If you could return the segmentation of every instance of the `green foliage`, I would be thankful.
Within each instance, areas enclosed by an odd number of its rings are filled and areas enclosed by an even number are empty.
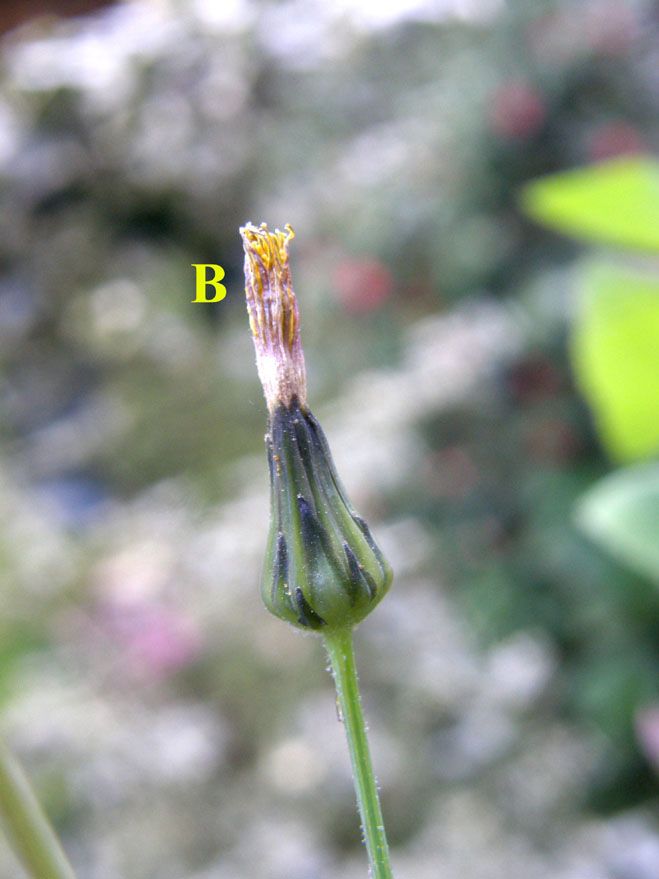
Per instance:
[[[593,242],[653,252],[659,251],[659,163],[648,158],[632,158],[626,157],[573,171],[547,176],[526,186],[522,192],[521,203],[526,212],[536,220],[563,233]]]
[[[659,346],[659,278],[618,264],[599,261],[587,264],[581,286],[582,304],[573,329],[571,355],[577,381],[594,413],[604,447],[614,459],[624,462],[650,457],[659,450]],[[581,170],[548,177],[526,186],[521,202],[531,216],[561,231],[596,242],[655,252],[659,250],[659,164],[648,159],[622,159]],[[659,516],[659,492],[656,465],[650,465],[610,475],[587,493],[578,506],[577,522],[584,530],[638,572],[657,581],[659,574],[658,528]]]
[[[560,658],[560,683],[555,692],[563,710],[596,726],[607,743],[606,762],[608,774],[594,779],[598,808],[616,808],[642,798],[648,768],[641,762],[634,732],[634,718],[639,706],[656,699],[659,592],[647,582],[647,572],[624,564],[622,553],[610,556],[574,527],[573,511],[599,478],[605,478],[608,466],[591,430],[593,426],[571,383],[566,352],[552,344],[533,341],[533,348],[483,383],[478,396],[428,418],[420,426],[428,457],[402,506],[404,511],[424,518],[438,546],[436,560],[457,604],[484,643],[491,644],[519,630],[540,630],[549,637]],[[638,769],[640,780],[621,792],[621,783]],[[558,332],[546,325],[551,341]]]
[[[577,381],[593,410],[604,446],[615,460],[625,461],[646,457],[659,449],[659,344],[659,282],[657,278],[608,263],[595,262],[587,266],[582,283],[582,305],[573,330],[572,359]]]
[[[582,497],[577,508],[577,521],[585,532],[634,570],[659,584],[659,463],[651,462],[627,468],[604,478]]]
[[[604,477],[576,500],[576,525],[630,570],[604,571],[589,582],[592,594],[586,608],[598,604],[603,612],[596,621],[597,629],[585,639],[573,671],[571,704],[596,722],[618,746],[617,766],[609,779],[600,776],[600,802],[618,808],[622,800],[614,794],[633,776],[633,720],[639,705],[656,700],[657,637],[658,605],[644,578],[659,582],[659,463],[634,465]],[[599,261],[589,261],[580,281],[581,305],[572,328],[571,359],[578,385],[592,409],[603,446],[612,458],[624,462],[651,457],[659,450],[659,346],[659,278],[624,264]],[[659,165],[647,158],[619,160],[538,180],[524,188],[521,201],[528,214],[544,224],[575,237],[600,244],[656,253],[659,249]],[[632,744],[628,761],[619,761],[627,742]],[[589,588],[583,567],[577,586]]]

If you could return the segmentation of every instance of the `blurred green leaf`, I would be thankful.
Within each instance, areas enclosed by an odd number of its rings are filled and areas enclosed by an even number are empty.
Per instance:
[[[536,220],[566,234],[600,243],[655,252],[659,251],[659,162],[643,157],[626,157],[577,170],[544,177],[529,184],[521,192],[521,203],[524,210]]]
[[[659,583],[659,461],[625,468],[602,479],[584,495],[577,506],[576,515],[577,524],[592,538],[636,571]]]
[[[659,447],[659,281],[655,278],[618,266],[595,262],[587,266],[582,285],[582,305],[574,324],[571,350],[573,365],[578,383],[594,412],[604,445],[614,458],[625,461],[651,456]]]

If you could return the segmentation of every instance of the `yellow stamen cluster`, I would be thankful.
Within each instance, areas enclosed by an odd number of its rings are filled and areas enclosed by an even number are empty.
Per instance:
[[[306,375],[299,335],[299,317],[296,298],[292,286],[289,264],[289,243],[295,234],[288,224],[283,232],[278,229],[271,233],[264,222],[259,228],[248,222],[241,230],[245,253],[245,278],[248,313],[256,350],[258,370],[270,411],[274,409],[278,401],[288,405],[295,396],[303,406],[306,399]]]

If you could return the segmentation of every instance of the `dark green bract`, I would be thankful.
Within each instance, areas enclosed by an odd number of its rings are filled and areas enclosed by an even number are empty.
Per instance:
[[[361,621],[379,602],[388,590],[392,580],[391,568],[374,540],[366,523],[354,511],[337,476],[325,436],[315,417],[294,398],[289,407],[279,403],[269,420],[269,432],[266,438],[271,479],[271,521],[262,582],[262,593],[265,604],[272,613],[298,627],[325,631],[349,628]]]

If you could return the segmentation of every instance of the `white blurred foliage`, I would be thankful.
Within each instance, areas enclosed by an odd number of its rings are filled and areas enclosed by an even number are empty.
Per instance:
[[[376,767],[384,790],[422,790],[417,831],[405,847],[394,847],[395,874],[403,879],[451,879],[465,875],[501,879],[522,875],[536,879],[650,879],[657,864],[657,835],[641,812],[591,825],[576,818],[582,787],[600,752],[570,726],[544,716],[539,705],[555,671],[553,651],[537,632],[522,632],[482,654],[441,590],[441,576],[432,571],[432,543],[414,519],[380,524],[369,515],[374,530],[398,571],[391,593],[357,634],[357,649],[378,657],[362,681]],[[181,821],[181,803],[193,796],[204,815],[205,833],[218,841],[219,853],[194,879],[250,879],[255,875],[276,879],[363,875],[364,861],[328,852],[316,834],[313,810],[354,810],[345,740],[330,688],[302,695],[286,729],[271,731],[247,777],[231,774],[232,719],[195,701],[167,702],[167,690],[125,686],[103,641],[64,643],[45,668],[37,658],[23,664],[6,726],[28,764],[58,766],[66,775],[79,808],[89,803],[84,833],[94,839],[94,863],[85,875],[98,879],[124,874],[182,876],[186,839],[202,830]],[[323,663],[317,641],[287,630],[261,608],[258,583],[268,521],[268,500],[263,459],[245,462],[242,491],[211,514],[204,513],[182,479],[164,482],[126,502],[112,501],[90,529],[98,560],[91,573],[96,595],[124,604],[150,600],[184,608],[210,645],[245,643],[255,659],[285,679],[288,671]],[[359,506],[377,510],[379,494],[406,483],[413,424],[421,411],[437,410],[460,395],[477,394],[481,379],[517,347],[516,320],[502,307],[469,305],[451,315],[426,321],[410,331],[406,356],[399,370],[358,376],[322,417],[348,491]],[[17,517],[23,528],[41,528],[40,549],[59,589],[73,573],[64,538],[43,511]],[[398,690],[399,714],[388,716],[372,698],[373,684]],[[429,736],[410,740],[411,729],[430,729]],[[78,840],[81,860],[89,860],[89,845]],[[148,821],[144,802],[158,803]]]

